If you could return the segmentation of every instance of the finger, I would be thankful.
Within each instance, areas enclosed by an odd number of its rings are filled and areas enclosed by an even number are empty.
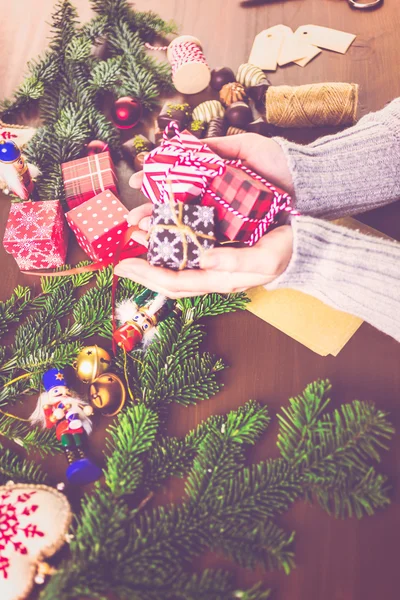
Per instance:
[[[127,216],[127,221],[130,226],[134,226],[139,225],[143,218],[149,217],[152,213],[153,206],[151,202],[147,202],[130,211]]]
[[[135,189],[140,189],[142,185],[143,177],[143,171],[139,171],[135,173],[130,177],[129,182],[130,187],[131,187]]]
[[[175,271],[150,265],[145,260],[132,258],[122,261],[118,264],[116,273],[122,276],[126,276],[136,281],[137,278],[144,278],[151,282],[156,282],[156,285],[161,287],[170,293],[183,292],[190,292],[198,294],[202,292],[230,293],[239,288],[243,288],[254,287],[270,280],[264,276],[258,273],[233,273],[217,271],[196,270],[191,270]]]
[[[145,218],[141,219],[138,225],[140,230],[147,232],[149,231],[151,224],[151,217],[143,217]]]
[[[208,291],[184,292],[174,292],[165,289],[153,281],[149,281],[148,279],[135,275],[134,277],[131,273],[131,276],[127,275],[122,275],[120,271],[115,266],[114,273],[120,277],[125,277],[130,279],[157,293],[161,294],[169,298],[174,299],[184,298],[205,295],[209,293]]]
[[[206,138],[206,143],[209,148],[217,154],[224,157],[232,159],[242,158],[243,141],[243,137],[248,134],[237,134],[239,135],[224,137],[216,137]]]
[[[135,230],[131,235],[131,239],[132,239],[138,243],[143,246],[148,247],[148,244],[147,233],[143,231]]]

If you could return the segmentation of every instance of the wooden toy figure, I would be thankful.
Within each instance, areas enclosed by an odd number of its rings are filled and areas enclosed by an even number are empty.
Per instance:
[[[93,408],[88,404],[73,394],[67,385],[63,370],[53,368],[43,374],[43,383],[45,390],[39,397],[35,411],[31,415],[30,419],[33,424],[39,424],[47,428],[55,428],[56,436],[63,446],[69,465],[65,474],[69,482],[75,484],[85,484],[100,478],[102,474],[102,470],[84,455],[84,438],[92,432],[92,423],[90,417],[93,413]]]
[[[0,140],[0,179],[4,180],[7,187],[11,193],[24,200],[28,200],[34,190],[34,183],[31,176],[31,171],[33,171],[33,176],[37,176],[39,171],[26,163],[17,145],[12,141],[4,141]]]
[[[128,353],[141,343],[146,347],[151,343],[157,332],[156,326],[170,315],[174,308],[175,302],[160,294],[156,294],[150,290],[146,290],[135,299],[129,299],[122,302],[116,307],[116,318],[122,325],[113,333],[114,341]]]

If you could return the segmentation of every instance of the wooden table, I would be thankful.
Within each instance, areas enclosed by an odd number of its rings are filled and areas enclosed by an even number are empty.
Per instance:
[[[277,1],[246,9],[236,0],[137,0],[138,9],[152,9],[167,19],[174,18],[181,32],[196,35],[203,43],[210,67],[226,65],[234,69],[247,60],[255,34],[272,25],[283,23],[294,28],[311,23],[347,30],[358,35],[346,56],[325,52],[304,69],[293,65],[279,70],[270,77],[274,84],[297,84],[327,81],[352,81],[360,84],[360,114],[380,108],[400,93],[398,34],[400,27],[400,7],[396,0],[386,0],[384,7],[372,12],[352,11],[345,0],[295,0]],[[400,425],[400,345],[364,323],[337,358],[318,356],[248,313],[220,317],[208,322],[208,348],[232,366],[223,376],[225,388],[218,396],[189,409],[174,407],[170,423],[170,433],[182,435],[210,414],[223,413],[252,397],[268,404],[273,416],[289,397],[300,392],[307,383],[317,378],[330,378],[334,385],[334,405],[357,398],[376,402],[383,409],[389,411],[395,425]],[[283,521],[297,532],[296,552],[298,568],[291,574],[254,572],[236,569],[239,581],[247,585],[261,578],[269,585],[277,589],[276,599],[283,600],[398,600],[400,592],[400,571],[398,567],[398,547],[400,519],[399,490],[400,442],[397,437],[383,463],[383,468],[393,481],[393,503],[389,509],[364,520],[335,521],[317,507],[298,502]],[[0,66],[0,95],[8,96],[22,79],[26,61],[44,50],[53,0],[7,2],[7,16],[0,23],[2,46]],[[362,216],[363,221],[400,240],[400,208],[398,204]],[[6,299],[16,284],[24,282],[10,256],[1,249],[0,299]],[[253,461],[276,455],[276,418],[268,435],[252,454]],[[65,468],[64,457],[47,460],[46,465],[55,477],[62,477]],[[124,185],[122,199],[131,206],[142,200]],[[9,209],[8,200],[2,196],[0,207],[1,236]],[[179,497],[181,490],[169,484],[160,495],[165,500]],[[86,20],[90,15],[88,0],[75,0],[81,17]],[[97,453],[101,454],[103,435],[97,434],[93,439]],[[210,565],[210,557],[203,557],[196,566]],[[213,564],[227,565],[227,560],[213,558]],[[75,247],[70,260],[83,256]],[[28,415],[34,402],[32,398],[32,404],[22,407]],[[127,179],[126,170],[121,170],[121,179]],[[322,132],[312,131],[315,137]]]

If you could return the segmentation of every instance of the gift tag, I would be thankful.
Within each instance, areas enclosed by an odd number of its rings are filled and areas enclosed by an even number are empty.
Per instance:
[[[322,53],[322,50],[316,46],[313,46],[309,44],[307,44],[308,48],[307,54],[304,58],[297,60],[293,61],[299,66],[304,67],[314,58],[321,53]]]
[[[282,66],[294,61],[305,59],[314,52],[315,48],[316,47],[304,42],[301,38],[294,35],[292,31],[290,34],[285,35],[278,59],[278,65]]]
[[[303,25],[297,29],[294,35],[300,38],[309,44],[328,50],[329,50],[344,54],[357,36],[337,30],[315,25]]]
[[[268,29],[259,33],[255,38],[248,62],[249,63],[257,66],[263,70],[275,71],[277,67],[280,51],[284,38],[282,31],[278,30],[272,31]]]

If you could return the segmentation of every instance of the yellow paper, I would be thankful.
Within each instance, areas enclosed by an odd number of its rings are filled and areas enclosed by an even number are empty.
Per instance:
[[[268,291],[261,287],[247,291],[251,301],[246,309],[252,313],[294,339],[321,356],[331,355],[336,356],[358,329],[362,323],[361,319],[334,309],[312,297],[297,291],[284,289],[282,290]],[[336,221],[337,224],[366,233],[387,237],[373,229],[351,218],[344,218]]]

